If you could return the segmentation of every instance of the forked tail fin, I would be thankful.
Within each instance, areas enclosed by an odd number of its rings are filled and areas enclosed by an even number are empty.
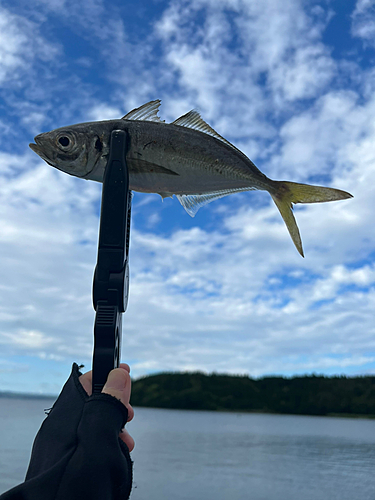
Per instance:
[[[276,189],[275,193],[270,193],[285,222],[292,239],[299,253],[304,256],[301,239],[298,227],[292,211],[292,204],[303,203],[312,203],[333,201],[343,199],[351,198],[353,196],[347,192],[341,190],[330,188],[290,182],[284,181],[274,181],[274,185]]]

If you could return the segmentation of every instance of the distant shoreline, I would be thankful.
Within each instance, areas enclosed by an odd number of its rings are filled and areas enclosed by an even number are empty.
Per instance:
[[[338,414],[334,413],[322,415],[313,414],[289,413],[280,413],[268,411],[260,410],[228,410],[222,409],[216,410],[212,410],[185,408],[184,409],[178,408],[174,408],[156,407],[136,405],[132,404],[133,409],[142,408],[153,410],[170,410],[181,411],[223,413],[234,413],[246,415],[267,415],[292,416],[315,417],[342,418],[346,418],[371,420],[375,420],[375,414],[365,414],[367,415],[359,414],[344,414],[346,413]]]
[[[196,372],[194,373],[161,373],[140,378],[133,383],[131,403],[135,406],[159,408],[254,413],[324,416],[359,418],[375,418],[375,375],[354,377],[311,375],[288,377],[269,376],[256,379],[243,375],[208,374]]]
[[[177,408],[153,407],[147,406],[133,405],[134,408],[141,408],[166,410],[189,411],[197,411],[217,413],[228,413],[255,414],[273,415],[306,416],[338,418],[367,419],[371,420],[375,418],[375,414],[359,414],[337,413],[332,413],[324,415],[308,414],[283,413],[269,412],[262,410],[227,410],[223,409],[217,410],[212,409],[208,410],[204,409],[200,409],[184,408],[185,409]],[[40,400],[56,400],[58,396],[54,395],[43,395],[23,393],[1,392],[0,390],[0,399]]]
[[[57,399],[58,395],[39,394],[33,393],[21,393],[9,391],[0,391],[0,398],[7,399]]]
[[[337,376],[330,377],[314,375],[297,376],[289,378],[283,377],[266,377],[255,379],[246,376],[236,375],[193,373],[178,373],[161,373],[140,378],[133,381],[131,403],[134,407],[186,410],[195,410],[221,412],[229,412],[288,415],[322,416],[348,418],[375,419],[375,376],[359,376],[355,377]],[[0,399],[11,399],[56,400],[57,395],[28,393],[20,393],[9,391],[0,391]]]

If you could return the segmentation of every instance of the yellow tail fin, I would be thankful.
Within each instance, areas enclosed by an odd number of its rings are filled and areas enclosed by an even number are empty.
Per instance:
[[[292,210],[292,204],[303,203],[311,203],[324,202],[350,198],[353,196],[347,192],[341,190],[330,188],[296,183],[284,181],[274,181],[274,185],[276,189],[271,195],[285,222],[292,239],[299,253],[304,256],[300,234]]]

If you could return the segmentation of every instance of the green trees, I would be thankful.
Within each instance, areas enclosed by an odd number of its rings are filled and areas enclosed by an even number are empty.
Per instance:
[[[259,379],[253,379],[247,376],[236,376],[213,374],[207,375],[196,371],[196,373],[163,373],[142,378],[133,382],[132,397],[132,405],[139,406],[184,409],[246,411],[315,415],[343,414],[375,416],[375,376],[355,377],[345,377],[341,376],[329,377],[312,375],[288,378],[278,377],[266,377]]]

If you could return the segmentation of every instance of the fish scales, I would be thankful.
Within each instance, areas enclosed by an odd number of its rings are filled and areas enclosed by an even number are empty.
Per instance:
[[[352,197],[349,193],[337,189],[283,181],[274,181],[261,172],[249,158],[210,127],[194,110],[179,118],[170,124],[162,122],[158,116],[160,101],[156,99],[130,112],[121,119],[78,124],[53,130],[35,137],[35,144],[30,144],[31,148],[50,165],[71,175],[94,181],[102,182],[106,164],[108,159],[110,134],[113,130],[120,129],[128,132],[129,140],[127,159],[130,186],[132,190],[148,193],[157,193],[164,197],[175,195],[189,214],[193,216],[202,205],[235,192],[255,189],[268,191],[273,199],[283,218],[297,250],[303,256],[302,244],[298,228],[292,210],[292,204],[332,201]]]
[[[198,194],[226,189],[247,188],[252,185],[259,189],[268,189],[270,180],[243,154],[217,139],[201,132],[171,124],[118,120],[111,120],[89,124],[80,124],[81,131],[89,128],[100,137],[102,137],[104,153],[91,171],[81,176],[87,179],[102,182],[108,151],[108,140],[112,131],[118,129],[128,131],[130,139],[127,157],[131,189],[142,192],[157,192],[162,182],[162,191],[174,194]],[[167,176],[161,180],[159,176]]]

